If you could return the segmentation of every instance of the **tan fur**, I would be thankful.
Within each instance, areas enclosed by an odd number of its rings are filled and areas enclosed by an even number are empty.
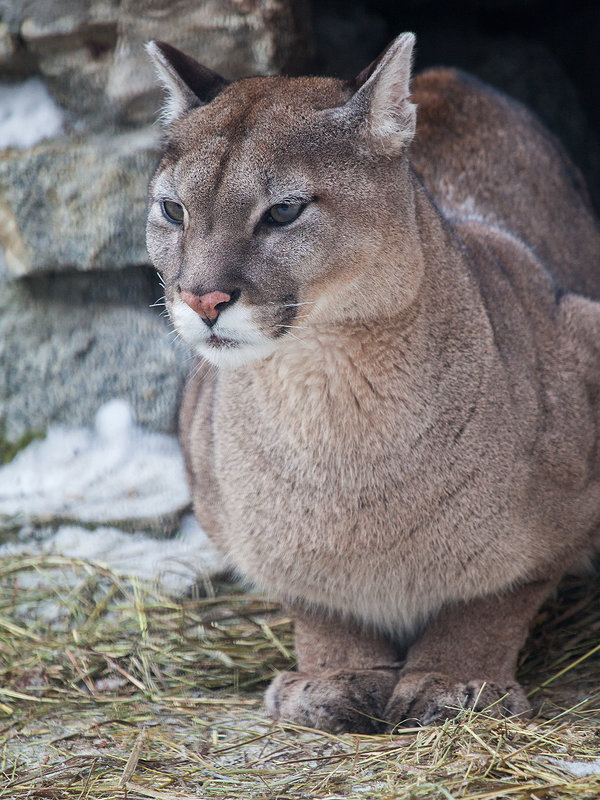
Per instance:
[[[165,279],[167,303],[177,327],[218,369],[205,363],[190,377],[182,409],[181,433],[197,517],[234,567],[290,606],[296,616],[299,672],[280,675],[266,694],[270,712],[322,727],[370,731],[413,718],[425,723],[453,714],[462,706],[492,707],[498,713],[523,713],[529,706],[514,677],[517,655],[536,610],[566,571],[592,557],[600,526],[600,303],[600,237],[580,177],[557,143],[524,108],[456,71],[434,70],[416,78],[407,98],[411,39],[400,37],[354,87],[331,79],[255,78],[225,87],[206,105],[189,106],[189,92],[170,105],[182,110],[168,131],[167,150],[150,188],[148,250]],[[230,354],[208,342],[202,322],[178,298],[181,291],[242,293],[211,330],[240,338]],[[278,229],[260,222],[269,207],[296,193],[311,200],[295,223]],[[156,203],[165,197],[183,204],[187,223],[177,230],[162,218]],[[179,88],[171,70],[162,80],[175,96]],[[413,103],[418,105],[416,136],[409,148],[414,120]]]

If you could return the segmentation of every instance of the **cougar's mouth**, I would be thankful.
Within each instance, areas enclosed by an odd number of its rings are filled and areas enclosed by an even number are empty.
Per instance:
[[[201,356],[217,367],[237,368],[252,361],[261,360],[270,354],[276,345],[275,337],[262,331],[260,323],[255,321],[253,310],[238,302],[222,311],[214,326],[209,328],[196,312],[177,296],[169,303],[169,311],[171,319],[182,338]]]

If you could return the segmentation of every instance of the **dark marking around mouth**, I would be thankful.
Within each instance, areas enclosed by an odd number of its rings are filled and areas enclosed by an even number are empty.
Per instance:
[[[230,339],[221,338],[213,334],[208,341],[209,345],[217,349],[226,348],[234,348],[238,346],[238,342]]]

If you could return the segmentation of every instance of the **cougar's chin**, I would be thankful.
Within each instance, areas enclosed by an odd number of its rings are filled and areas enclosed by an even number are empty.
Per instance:
[[[261,344],[238,343],[231,340],[220,340],[215,342],[211,340],[206,344],[195,347],[198,354],[215,366],[221,368],[236,369],[254,361],[262,360],[272,353],[277,344],[268,340]]]
[[[180,299],[176,298],[169,306],[169,314],[176,329],[183,339],[193,348],[196,353],[215,366],[221,368],[237,368],[254,361],[264,359],[273,352],[277,345],[277,341],[263,334],[252,320],[250,310],[242,305],[236,305],[223,311],[213,326],[209,328],[196,313]]]

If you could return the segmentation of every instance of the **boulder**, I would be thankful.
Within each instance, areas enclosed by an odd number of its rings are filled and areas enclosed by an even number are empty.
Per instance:
[[[10,150],[0,153],[0,243],[5,253],[0,258],[0,271],[13,278],[49,270],[116,270],[130,265],[148,263],[144,234],[147,183],[157,162],[156,129],[145,129],[117,135],[55,139],[24,151]]]
[[[118,20],[118,37],[107,86],[107,94],[119,109],[124,121],[140,123],[154,119],[161,100],[154,71],[144,50],[144,43],[154,39],[167,41],[229,79],[251,76],[301,71],[309,56],[309,9],[306,0],[206,0],[200,1],[181,0],[165,5],[164,0],[122,0]]]
[[[98,407],[112,398],[122,398],[130,402],[138,423],[153,430],[174,432],[182,386],[187,366],[187,353],[171,344],[167,323],[150,305],[157,299],[157,293],[150,273],[140,268],[131,268],[117,273],[104,272],[51,274],[6,283],[0,287],[0,432],[7,441],[13,442],[32,432],[44,432],[51,423],[91,425]]]
[[[308,0],[176,0],[167,4],[162,0],[78,0],[0,0],[0,65],[9,70],[27,59],[34,61],[60,105],[70,112],[74,126],[83,124],[88,130],[103,131],[123,123],[144,124],[155,119],[160,96],[150,63],[143,49],[144,42],[155,38],[166,40],[233,78],[255,74],[268,74],[301,68],[309,49]]]
[[[109,0],[19,0],[3,0],[2,19],[16,44],[12,59],[25,57],[35,61],[37,68],[62,107],[71,113],[73,123],[105,131],[115,113],[105,91],[112,56],[116,43],[119,2]]]

